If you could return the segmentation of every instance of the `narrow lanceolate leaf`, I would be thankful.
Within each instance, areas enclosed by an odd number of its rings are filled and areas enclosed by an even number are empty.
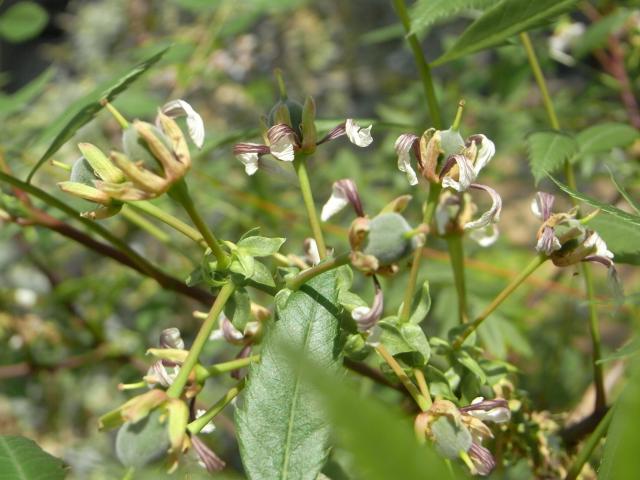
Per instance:
[[[63,461],[45,452],[33,441],[27,438],[19,436],[0,436],[0,480],[59,480],[64,478],[66,474]]]
[[[492,7],[485,11],[483,15],[468,27],[449,50],[432,64],[438,65],[499,44],[513,36],[531,29],[556,16],[567,11],[575,4],[577,0],[501,0]]]
[[[529,159],[531,170],[537,185],[541,179],[545,177],[546,173],[553,173],[562,167],[565,160],[569,158],[578,151],[578,144],[573,137],[567,134],[559,132],[537,132],[532,134],[528,137]]]
[[[482,10],[495,4],[497,0],[418,0],[412,7],[410,12],[411,24],[411,33],[417,33],[436,23],[447,19],[453,17],[462,12],[472,10]]]
[[[296,350],[328,372],[337,372],[340,367],[339,356],[336,341],[339,332],[337,316],[337,287],[335,270],[316,277],[289,296],[284,305],[278,308],[278,319],[268,328],[261,353],[261,362],[251,367],[241,406],[235,415],[242,459],[248,477],[255,480],[260,479],[304,479],[315,480],[327,457],[329,429],[321,405],[313,389],[302,380],[306,373],[287,357],[281,347],[285,345]]]
[[[341,378],[337,378],[320,364],[315,364],[283,346],[288,351],[290,361],[301,364],[307,373],[303,380],[313,387],[312,394],[326,409],[330,423],[340,446],[347,450],[353,460],[357,478],[371,480],[408,479],[444,479],[467,478],[458,472],[454,464],[449,471],[442,459],[428,445],[419,445],[411,427],[413,418],[386,404],[381,403],[370,395],[363,396]]]
[[[83,105],[79,106],[77,111],[64,125],[57,134],[53,141],[28,175],[27,182],[30,182],[33,176],[42,165],[53,155],[82,127],[86,124],[102,109],[101,100],[112,101],[116,96],[124,91],[136,80],[153,65],[159,61],[169,48],[167,47],[152,56],[139,64],[124,75],[113,81],[106,89],[90,96]]]
[[[576,139],[580,146],[581,153],[588,154],[601,153],[608,152],[615,147],[624,148],[631,144],[636,140],[640,138],[638,131],[629,125],[620,123],[602,123],[588,128],[577,134]]]

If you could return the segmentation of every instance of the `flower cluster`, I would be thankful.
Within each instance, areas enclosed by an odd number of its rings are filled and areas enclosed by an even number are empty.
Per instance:
[[[433,184],[440,184],[447,190],[441,195],[436,214],[436,223],[439,235],[445,235],[454,231],[471,231],[473,239],[483,246],[492,245],[498,238],[498,230],[496,224],[499,220],[502,207],[502,200],[495,189],[475,182],[480,172],[495,155],[495,147],[492,141],[482,134],[471,135],[465,140],[454,127],[441,131],[430,128],[419,137],[411,133],[402,134],[395,142],[397,157],[398,169],[406,174],[410,185],[417,185],[418,177],[411,163],[411,153],[415,157],[418,170],[422,177]],[[469,189],[484,191],[491,197],[492,206],[478,218],[472,219],[471,215],[477,210],[466,193]],[[443,158],[441,167],[438,173],[439,158]]]
[[[190,137],[199,149],[204,141],[204,126],[201,116],[184,100],[174,100],[164,105],[158,113],[155,125],[137,120],[130,126],[117,114],[123,127],[123,145],[124,153],[113,151],[108,157],[94,145],[87,143],[78,144],[82,155],[73,165],[69,181],[61,182],[57,185],[64,191],[99,205],[97,209],[83,215],[96,219],[109,217],[115,214],[121,209],[123,202],[154,198],[166,192],[187,173],[191,165],[191,158],[183,133],[173,118],[185,116]]]

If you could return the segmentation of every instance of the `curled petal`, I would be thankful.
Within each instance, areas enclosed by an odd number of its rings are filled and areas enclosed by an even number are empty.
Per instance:
[[[476,157],[473,163],[473,167],[476,177],[482,169],[488,164],[495,154],[495,144],[484,135],[480,134],[469,136],[469,141],[475,143],[478,149]]]
[[[180,349],[180,350],[184,349],[185,345],[183,340],[179,329],[174,327],[172,327],[163,330],[160,335],[160,339],[159,344],[161,348]]]
[[[345,123],[345,132],[351,143],[355,144],[357,146],[362,147],[366,147],[370,145],[373,141],[370,131],[371,132],[372,124],[365,128],[360,126],[352,119],[347,119]]]
[[[176,377],[180,369],[179,366],[171,367],[172,372],[170,374],[162,360],[158,360],[152,364],[144,378],[152,389],[155,384],[158,384],[166,388],[172,384]]]
[[[197,435],[193,435],[191,438],[193,448],[199,458],[199,463],[209,472],[216,472],[221,470],[226,466],[225,462],[216,455],[203,441],[199,439]]]
[[[168,102],[164,105],[161,110],[164,114],[173,118],[184,116],[186,116],[187,125],[190,138],[197,147],[202,148],[204,141],[205,133],[203,120],[199,114],[192,108],[190,104],[183,100],[179,99]]]
[[[486,191],[491,197],[492,201],[492,205],[489,210],[483,213],[480,218],[467,223],[463,226],[465,230],[471,229],[475,229],[487,226],[493,223],[498,223],[502,207],[502,201],[500,196],[495,190],[487,186],[478,184],[471,184],[470,188]]]
[[[270,145],[270,153],[277,159],[282,161],[291,162],[294,160],[295,154],[294,156],[295,150],[298,145],[296,134],[292,128],[284,124],[279,124],[272,127],[268,130],[267,135]]]
[[[607,246],[603,239],[596,232],[592,232],[586,240],[585,239],[584,246],[590,248],[595,247],[596,249],[594,255],[604,257],[610,259],[614,259],[614,254],[610,251],[609,251]]]
[[[405,173],[409,182],[412,186],[417,184],[418,182],[417,176],[411,165],[410,157],[410,153],[414,146],[419,140],[419,137],[413,134],[407,133],[399,136],[395,143],[394,147],[398,158],[397,162],[399,170]]]
[[[223,339],[228,342],[232,344],[237,344],[241,343],[244,338],[244,334],[235,328],[231,321],[223,314],[221,314],[218,320],[219,324],[219,328],[212,332],[209,338],[211,340],[216,340]]]
[[[438,204],[436,208],[435,215],[436,230],[439,235],[444,235],[447,233],[451,223],[458,215],[460,208],[460,197],[448,190],[446,190],[440,195]]]
[[[450,156],[444,166],[440,175],[442,178],[442,186],[445,188],[451,188],[457,191],[462,192],[466,191],[475,179],[477,177],[473,166],[465,156],[460,154],[456,154]],[[458,180],[454,179],[452,175],[450,174],[451,170],[457,163],[458,169]]]
[[[351,204],[356,212],[357,215],[361,217],[364,215],[360,197],[355,183],[349,179],[342,179],[333,183],[332,190],[332,195],[323,207],[321,214],[321,220],[325,221],[343,209],[348,205]]]
[[[553,227],[545,226],[542,232],[537,241],[536,247],[536,251],[550,255],[555,251],[560,250],[561,244],[559,240],[556,236]]]
[[[482,397],[477,397],[470,403],[472,404],[460,408],[460,411],[470,415],[482,421],[490,421],[494,423],[505,423],[511,419],[511,413],[506,400],[500,398],[496,399],[486,400]]]
[[[477,443],[473,442],[468,452],[468,454],[476,470],[476,473],[482,476],[487,476],[495,468],[496,464],[494,457],[488,449]]]
[[[270,152],[269,147],[260,144],[250,143],[241,143],[233,146],[233,152],[236,157],[245,167],[246,174],[250,176],[257,172],[259,165],[259,159],[260,155],[268,154]]]
[[[376,281],[376,290],[373,303],[371,307],[361,306],[362,307],[357,307],[352,311],[351,315],[357,325],[358,331],[363,332],[369,331],[375,326],[382,315],[384,306],[384,300],[382,291]]]
[[[332,141],[346,134],[346,123],[343,122],[335,127],[326,134],[321,140],[317,142],[317,146],[318,145],[325,143],[329,141]]]
[[[551,215],[552,206],[556,198],[551,194],[544,192],[537,192],[535,197],[531,203],[531,209],[534,215],[538,218],[544,221],[548,220]]]
[[[483,227],[476,229],[472,230],[470,234],[470,238],[472,239],[482,247],[487,247],[492,245],[496,242],[499,237],[499,230],[496,224],[490,224]]]

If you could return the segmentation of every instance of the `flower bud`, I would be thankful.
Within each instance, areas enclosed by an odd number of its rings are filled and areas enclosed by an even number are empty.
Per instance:
[[[185,344],[181,336],[180,329],[173,327],[165,329],[161,332],[160,337],[159,344],[161,348],[180,349],[184,349]]]
[[[410,236],[412,229],[406,220],[400,214],[394,213],[386,213],[374,217],[369,223],[369,231],[367,237],[366,245],[363,250],[363,254],[374,256],[378,261],[380,266],[388,266],[399,261],[413,251],[416,247],[416,242],[415,238]]]

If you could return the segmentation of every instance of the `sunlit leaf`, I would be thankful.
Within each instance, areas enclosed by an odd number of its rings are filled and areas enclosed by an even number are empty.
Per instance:
[[[412,7],[410,12],[411,24],[411,33],[416,33],[425,29],[431,25],[455,16],[464,11],[478,9],[482,10],[495,4],[496,0],[418,0]]]
[[[40,167],[65,144],[68,140],[72,138],[76,131],[87,123],[103,108],[100,102],[103,99],[111,101],[120,93],[127,89],[129,85],[139,78],[142,74],[161,59],[169,47],[163,49],[139,64],[124,75],[117,78],[109,87],[102,91],[97,95],[92,95],[93,98],[88,98],[85,104],[81,106],[75,115],[64,125],[48,148],[33,168],[27,178],[28,183]]]
[[[484,12],[482,16],[469,26],[459,37],[452,47],[443,55],[433,62],[433,65],[439,65],[464,56],[502,43],[513,36],[536,27],[548,20],[567,11],[575,4],[577,0],[502,0]]]
[[[27,438],[19,436],[0,436],[0,479],[5,480],[56,480],[63,479],[66,475],[63,461],[45,452],[33,441]]]
[[[590,127],[577,134],[576,139],[580,147],[580,151],[585,154],[602,153],[607,152],[616,147],[625,147],[637,140],[640,136],[637,130],[629,125],[620,123],[602,123]]]
[[[253,479],[281,479],[290,478],[315,480],[327,457],[329,432],[328,426],[314,390],[302,381],[303,372],[282,352],[281,345],[286,345],[298,349],[328,372],[337,372],[340,367],[339,352],[335,343],[340,329],[336,315],[337,292],[335,270],[316,277],[288,297],[278,311],[278,320],[269,326],[263,344],[260,363],[252,365],[248,377],[248,383],[243,395],[242,406],[236,411],[236,422],[242,459],[248,476]]]

